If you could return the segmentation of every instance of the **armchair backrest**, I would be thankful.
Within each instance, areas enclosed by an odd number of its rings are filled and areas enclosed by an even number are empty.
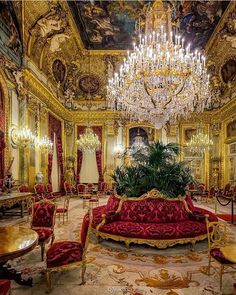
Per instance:
[[[70,183],[66,181],[64,183],[64,187],[66,194],[69,193],[71,194],[73,191],[73,185]]]
[[[104,182],[100,182],[99,185],[99,191],[105,193],[107,189],[107,184]]]
[[[42,200],[33,204],[32,209],[32,216],[31,227],[34,228],[40,227],[45,228],[53,228],[55,223],[55,218],[56,208],[57,208],[56,204],[45,199]]]
[[[87,186],[87,190],[90,194],[92,192],[94,188],[94,184],[92,183],[88,183]]]
[[[86,191],[86,185],[84,184],[78,184],[77,186],[77,190],[78,194],[83,193],[87,192]]]
[[[195,189],[195,187],[193,183],[189,183],[188,186],[188,190],[190,190],[190,191]]]
[[[224,192],[228,192],[230,189],[231,185],[229,183],[225,185]]]
[[[45,192],[45,188],[44,184],[40,183],[36,184],[35,183],[34,189],[36,194],[43,195]]]
[[[48,193],[52,193],[52,184],[48,183],[46,186],[46,188]]]
[[[21,184],[18,188],[19,192],[29,192],[29,188],[27,184]]]
[[[208,239],[208,246],[209,250],[216,247],[220,247],[224,245],[225,245],[227,238],[227,224],[221,221],[209,222],[208,217],[206,217],[206,223]]]
[[[198,187],[202,192],[204,192],[206,188],[205,185],[206,184],[200,183]]]
[[[209,191],[209,196],[214,196],[215,194],[215,188],[213,187],[211,187]]]
[[[92,210],[90,210],[84,217],[83,219],[81,231],[80,237],[81,241],[81,244],[83,248],[83,255],[84,255],[87,249],[89,240],[89,236],[91,228],[92,220]]]

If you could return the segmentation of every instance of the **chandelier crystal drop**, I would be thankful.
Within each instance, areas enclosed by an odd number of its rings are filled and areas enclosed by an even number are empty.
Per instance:
[[[86,128],[84,133],[79,136],[81,137],[77,140],[78,148],[79,150],[93,152],[100,149],[101,145],[101,144],[98,137],[93,131],[91,128],[92,127],[86,127]]]
[[[21,128],[23,129],[19,129],[16,133],[16,136],[17,142],[20,147],[34,146],[35,142],[35,136],[30,129],[26,128]]]
[[[44,152],[48,151],[52,151],[53,145],[52,141],[46,136],[43,136],[38,142],[36,145],[40,148],[39,149],[43,151]]]
[[[192,52],[190,43],[186,47],[184,41],[180,36],[172,34],[170,9],[164,7],[163,3],[158,1],[148,11],[146,17],[146,34],[143,36],[139,35],[139,45],[134,45],[133,52],[128,52],[128,56],[124,61],[120,68],[119,73],[115,73],[113,78],[108,81],[107,92],[109,105],[112,109],[124,111],[131,119],[150,122],[157,128],[161,128],[168,121],[174,121],[181,115],[185,116],[192,112],[202,112],[208,105],[211,99],[209,88],[209,79],[205,64],[205,57],[198,51]]]
[[[191,153],[203,154],[213,146],[213,142],[209,137],[207,134],[205,134],[199,129],[196,134],[193,135],[190,140],[187,144],[188,149],[189,148]]]

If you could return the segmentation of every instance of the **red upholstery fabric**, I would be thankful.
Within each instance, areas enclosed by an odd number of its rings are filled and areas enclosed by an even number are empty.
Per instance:
[[[81,245],[83,249],[84,247],[86,242],[87,232],[88,234],[89,222],[89,216],[90,215],[86,214],[83,219],[83,221],[81,231],[81,237],[80,235],[81,241]]]
[[[56,212],[59,213],[67,212],[67,209],[65,208],[57,208]]]
[[[200,214],[206,216],[204,215],[209,215],[209,218],[208,218],[210,222],[218,221],[218,220],[217,216],[213,213],[207,210],[197,207],[196,206],[194,210]]]
[[[72,188],[73,188],[71,184],[68,182],[64,182],[64,185],[65,191],[70,193],[71,191],[72,193]]]
[[[50,204],[50,203],[45,202],[43,203],[35,203],[33,206],[34,210],[33,214],[32,225],[34,227],[52,227],[53,225],[53,217],[55,209],[56,208],[54,204]]]
[[[194,237],[205,234],[207,232],[205,223],[194,221],[187,220],[189,221],[178,222],[174,223],[144,223],[130,222],[118,221],[106,224],[101,226],[99,230],[105,233],[122,236],[124,237],[146,239],[177,239]]]
[[[92,228],[96,228],[98,224],[100,224],[102,221],[102,215],[105,214],[106,206],[107,205],[102,205],[104,206],[100,206],[93,209],[92,213],[93,217],[92,222]]]
[[[121,200],[117,198],[113,195],[111,195],[108,200],[106,206],[106,214],[116,213],[115,212],[117,211],[120,201]]]
[[[164,199],[158,198],[156,199],[148,199],[137,201],[128,200],[123,202],[121,210],[119,214],[120,216],[120,220],[125,221],[141,222],[152,223],[160,223],[179,222],[183,221],[188,220],[188,213],[186,210],[183,202],[178,200],[176,201],[168,201]]]
[[[20,184],[19,191],[20,192],[29,192],[29,188],[28,185],[24,184],[22,184],[21,186]]]
[[[33,230],[37,232],[39,237],[38,241],[41,242],[43,242],[47,240],[51,237],[53,232],[52,229],[47,229],[44,228],[40,229],[35,229]]]
[[[78,193],[84,193],[86,190],[86,185],[82,184],[79,184],[78,183],[77,188]]]
[[[0,295],[5,295],[9,294],[10,288],[11,288],[11,284],[10,280],[0,279]]]
[[[36,184],[35,186],[35,190],[37,194],[44,194],[45,192],[45,188],[44,184]]]
[[[190,195],[186,195],[185,200],[190,211],[194,211],[195,209],[195,207],[193,203],[192,199]]]
[[[226,259],[220,249],[221,248],[214,248],[210,250],[210,255],[219,262],[223,264],[233,264],[233,263]]]
[[[59,242],[55,243],[51,246],[47,252],[47,267],[49,268],[61,266],[80,261],[82,260],[83,249],[80,243],[71,241],[62,241],[64,242]]]

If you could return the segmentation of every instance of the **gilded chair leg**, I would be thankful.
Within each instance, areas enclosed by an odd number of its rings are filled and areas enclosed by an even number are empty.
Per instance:
[[[83,263],[82,266],[82,272],[81,277],[82,281],[81,281],[80,285],[84,285],[86,283],[85,280],[84,275],[85,277],[86,267],[86,263]]]
[[[53,244],[55,237],[55,235],[53,233],[51,240],[51,246]]]
[[[193,242],[191,242],[191,249],[190,249],[193,253],[195,250],[195,241]]]
[[[47,285],[48,292],[52,291],[51,290],[51,275],[50,271],[46,271],[46,275]]]
[[[207,275],[210,275],[211,263],[211,257],[209,253],[209,257],[207,271]]]
[[[222,289],[222,280],[224,267],[222,264],[220,268],[220,274],[219,272],[220,278],[220,292]]]
[[[44,253],[45,247],[45,243],[42,243],[41,246],[41,261],[45,260],[44,259]]]
[[[63,211],[63,226],[64,224],[64,219],[65,215]]]
[[[59,223],[60,221],[60,212],[59,214]]]
[[[68,213],[67,211],[67,222],[69,218]]]

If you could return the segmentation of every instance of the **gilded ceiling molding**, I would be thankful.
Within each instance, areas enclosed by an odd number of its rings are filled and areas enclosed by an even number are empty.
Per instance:
[[[227,7],[223,14],[223,15],[220,20],[213,32],[205,47],[205,51],[208,55],[209,53],[209,52],[217,41],[218,41],[219,35],[218,36],[219,31],[223,28],[225,24],[228,19],[229,14],[233,12],[235,10],[236,6],[236,2],[231,0]]]
[[[37,97],[44,103],[46,104],[48,108],[57,114],[61,118],[65,120],[70,120],[71,118],[71,112],[65,108],[57,98],[52,94],[48,88],[49,87],[45,85],[40,81],[35,76],[32,72],[27,69],[24,69],[23,72],[24,73],[25,87],[30,94],[30,92],[33,94]]]

